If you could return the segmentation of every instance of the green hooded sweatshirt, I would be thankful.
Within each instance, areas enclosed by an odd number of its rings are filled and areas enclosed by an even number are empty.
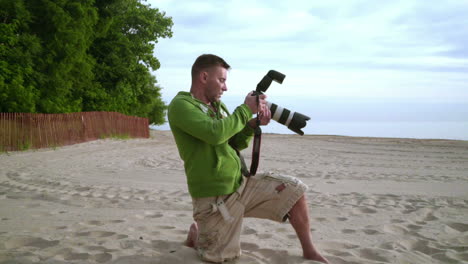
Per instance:
[[[225,195],[235,192],[241,183],[241,163],[236,151],[246,149],[255,131],[246,124],[254,116],[246,104],[241,105],[230,115],[225,105],[221,102],[211,103],[218,111],[213,111],[208,105],[192,96],[189,92],[179,92],[170,103],[168,109],[168,120],[178,148],[180,157],[183,161],[190,195],[195,198]]]

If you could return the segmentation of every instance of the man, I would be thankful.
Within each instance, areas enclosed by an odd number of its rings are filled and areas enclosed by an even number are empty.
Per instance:
[[[326,259],[317,251],[312,242],[310,231],[308,209],[304,194],[307,186],[296,178],[267,174],[245,177],[241,174],[241,162],[237,152],[247,147],[253,135],[256,124],[253,113],[259,113],[260,125],[266,125],[270,122],[271,114],[266,104],[266,95],[260,95],[258,104],[255,96],[250,93],[245,97],[245,101],[230,114],[220,98],[227,89],[226,83],[229,66],[222,58],[211,54],[205,54],[198,57],[192,67],[192,83],[190,92],[179,92],[171,102],[168,109],[168,118],[185,170],[189,192],[192,198],[195,223],[191,225],[186,245],[196,248],[203,261],[222,262],[241,256],[240,241],[243,217],[263,218],[281,222],[289,220],[296,232],[303,248],[303,256],[307,259],[328,263]]]

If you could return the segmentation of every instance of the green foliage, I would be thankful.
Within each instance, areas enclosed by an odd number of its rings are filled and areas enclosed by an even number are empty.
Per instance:
[[[129,139],[131,138],[129,134],[116,134],[110,133],[112,134],[102,134],[98,137],[101,139],[112,138],[110,139],[123,140]]]
[[[150,123],[159,124],[164,122],[165,105],[161,99],[160,88],[150,70],[157,70],[161,65],[153,54],[158,38],[172,37],[172,20],[157,9],[153,9],[137,0],[39,0],[35,1],[15,0],[0,0],[0,112],[22,112],[63,113],[83,111],[115,111],[130,115],[149,117]]]
[[[23,0],[14,1],[0,0],[0,39],[0,112],[35,112],[39,93],[36,80],[38,74],[35,70],[35,60],[41,52],[41,47],[39,39],[33,34],[29,32],[29,24],[31,21],[31,14],[26,8]]]
[[[97,13],[92,0],[42,0],[40,1],[29,1],[28,6],[34,14],[38,14],[30,25],[32,30],[42,41],[42,46],[45,51],[37,63],[38,70],[45,75],[41,80],[40,85],[47,89],[41,89],[40,99],[37,104],[38,112],[49,113],[64,113],[81,111],[81,95],[83,90],[93,85],[93,75],[92,70],[94,61],[87,51],[94,37],[94,27],[98,20]]]
[[[156,9],[152,9],[138,1],[126,0],[96,0],[96,5],[100,11],[99,20],[97,27],[99,29],[98,36],[91,47],[90,52],[96,60],[95,72],[95,79],[100,85],[100,89],[89,95],[84,103],[84,109],[89,110],[97,105],[107,111],[115,111],[130,115],[148,117],[151,123],[162,124],[164,120],[164,112],[166,108],[161,99],[160,88],[156,86],[156,79],[150,74],[150,69],[157,70],[160,66],[159,61],[153,56],[154,46],[158,38],[172,36],[170,29],[172,25],[172,20],[166,17]]]
[[[19,146],[19,150],[22,151],[29,150],[32,146],[31,142],[29,141],[24,141],[26,142],[21,142]]]

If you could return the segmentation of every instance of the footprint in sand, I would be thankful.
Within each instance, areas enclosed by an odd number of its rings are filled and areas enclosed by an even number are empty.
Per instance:
[[[116,199],[117,193],[113,193],[109,192],[111,193],[107,193],[106,192],[105,197],[109,199],[114,199],[115,197]]]
[[[380,231],[372,229],[365,229],[361,230],[366,234],[369,235],[382,234]]]
[[[94,262],[103,263],[110,261],[112,259],[112,255],[108,253],[101,253],[94,255],[90,257],[90,259],[96,261]]]
[[[80,223],[80,224],[85,225],[96,226],[100,226],[104,225],[104,223],[100,221],[94,220],[90,220],[92,221],[88,221]]]
[[[87,253],[80,253],[68,252],[63,255],[64,260],[68,261],[81,260],[85,260],[89,259],[91,255]]]
[[[434,216],[434,214],[432,213],[428,213],[423,220],[426,221],[435,221],[439,219],[438,217]]]
[[[343,249],[349,250],[350,249],[356,249],[360,247],[359,245],[354,244],[346,242],[330,241],[332,242],[325,242],[321,243],[322,248],[330,248],[338,250]]]
[[[244,227],[242,234],[245,235],[257,234],[257,231],[256,230],[249,227]]]
[[[33,204],[29,204],[25,205],[25,208],[35,208],[40,207],[41,204],[37,203],[31,203]]]
[[[90,234],[90,232],[78,232],[74,234],[75,236],[80,237],[89,236]]]
[[[42,249],[55,246],[59,244],[60,241],[56,240],[52,240],[52,241],[34,237],[24,236],[21,236],[17,237],[13,237],[4,242],[4,246],[6,250],[14,249],[18,249],[24,247],[34,247]]]
[[[111,236],[115,234],[114,232],[100,231],[90,231],[86,232],[79,232],[75,233],[75,236],[80,237],[93,237],[98,238],[107,237]]]
[[[122,223],[126,221],[124,220],[111,220],[110,223],[117,224],[118,223]]]
[[[447,226],[454,230],[455,230],[462,233],[468,231],[468,224],[463,223],[459,223],[453,222],[455,223],[451,223],[447,224]]]
[[[406,221],[399,219],[392,219],[390,222],[396,224],[403,223]]]
[[[415,231],[419,230],[423,227],[422,226],[413,224],[409,224],[408,226],[407,224],[408,229]]]
[[[174,242],[163,240],[152,240],[151,243],[150,247],[153,248],[157,248],[168,252],[175,251],[179,248],[180,248],[180,243],[178,242]]]
[[[175,227],[173,226],[158,226],[157,228],[163,229],[166,230],[175,229]]]
[[[91,237],[101,238],[105,237],[109,237],[114,235],[116,234],[115,232],[101,231],[91,231],[90,234]]]
[[[341,232],[345,234],[351,234],[356,233],[356,230],[350,229],[343,229]]]
[[[249,263],[261,263],[278,264],[289,263],[288,261],[290,257],[286,250],[276,250],[264,248],[260,248],[257,244],[244,242],[241,242],[241,247],[243,251],[242,262]]]
[[[279,227],[281,228],[277,228],[276,231],[280,233],[289,232],[289,230],[288,229],[284,227]]]
[[[384,225],[384,229],[383,227],[384,232],[399,235],[406,235],[410,233],[405,227],[398,225],[394,224],[396,225]]]
[[[419,209],[414,211],[413,213],[417,215],[419,219],[417,220],[426,222],[429,221],[434,221],[440,219],[434,215],[434,210],[426,208],[422,208],[424,209]]]
[[[176,230],[171,233],[182,235],[187,235],[188,231],[189,230]]]
[[[258,238],[263,239],[267,239],[272,238],[272,235],[270,234],[258,234],[258,236],[257,234]]]
[[[79,192],[83,192],[91,190],[91,188],[86,186],[83,186],[75,188],[75,191]]]
[[[148,219],[149,218],[160,218],[164,216],[162,213],[158,212],[154,213],[156,212],[145,212],[145,214],[144,218]]]
[[[377,210],[367,207],[360,207],[362,208],[353,209],[354,213],[359,214],[363,213],[368,214],[372,214],[377,213]]]
[[[334,256],[343,257],[349,257],[353,256],[352,254],[346,251],[337,250],[333,249],[325,249],[324,251]]]
[[[441,261],[441,263],[466,263],[464,262],[460,262],[460,260],[464,261],[468,261],[468,254],[452,254],[449,252],[445,252],[441,253],[438,253],[430,256],[434,259]]]
[[[328,221],[328,219],[323,217],[318,217],[313,219],[318,222],[323,222]]]
[[[139,226],[135,228],[129,228],[129,230],[138,231],[145,231],[148,229],[144,226]]]
[[[394,258],[394,252],[388,250],[375,248],[366,248],[359,250],[359,255],[363,258],[371,260],[376,261],[387,263],[391,263]]]
[[[88,251],[92,251],[109,252],[114,251],[114,250],[106,248],[102,246],[97,246],[91,245],[93,246],[85,246],[84,248]]]
[[[445,250],[439,249],[442,246],[438,244],[430,241],[418,239],[408,239],[397,242],[397,246],[401,248],[403,248],[409,251],[417,251],[427,255],[431,255],[445,252]]]
[[[259,246],[257,244],[245,242],[241,242],[241,248],[244,250],[251,251],[258,250],[259,248]]]

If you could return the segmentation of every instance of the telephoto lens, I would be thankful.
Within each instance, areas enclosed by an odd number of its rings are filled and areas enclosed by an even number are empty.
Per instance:
[[[271,112],[272,119],[279,123],[284,125],[294,132],[300,135],[304,135],[304,131],[300,130],[306,126],[306,121],[310,120],[310,117],[297,112],[294,112],[288,109],[282,107],[270,102],[266,102]]]

